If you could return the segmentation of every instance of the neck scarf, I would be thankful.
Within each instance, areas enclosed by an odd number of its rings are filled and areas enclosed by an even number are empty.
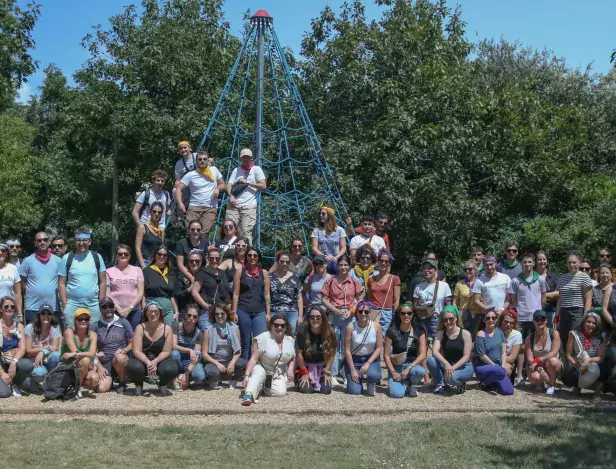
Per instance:
[[[246,262],[239,261],[247,275],[255,279],[257,279],[259,275],[260,270],[261,270],[259,266],[257,266],[253,269],[252,270],[244,263]]]
[[[518,259],[517,261],[516,259],[513,264],[509,264],[506,259],[502,261],[502,264],[508,268],[508,269],[512,269],[518,265],[519,263]]]
[[[203,175],[206,179],[210,181],[214,181],[214,175],[209,166],[208,167],[202,168],[196,168],[197,172]]]
[[[518,277],[522,282],[528,286],[532,285],[533,284],[538,280],[540,276],[539,275],[536,271],[533,271],[533,274],[530,283],[524,275],[523,272],[518,275]]]
[[[162,276],[166,284],[167,282],[168,284],[168,267],[165,267],[163,271],[161,271],[159,267],[155,265],[151,265],[150,267],[156,272]]]
[[[248,172],[249,173],[253,166],[255,166],[255,162],[251,161],[246,165],[243,164],[243,163],[240,165],[242,169],[246,172],[246,176],[245,174],[246,177]]]
[[[51,252],[52,251],[48,250],[46,255],[44,256],[39,255],[39,254],[37,251],[35,254],[35,258],[41,262],[41,263],[45,264],[50,260],[51,256]]]
[[[228,325],[226,322],[224,329],[216,322],[215,321],[214,326],[217,331],[223,339],[229,339],[229,330]]]
[[[151,221],[151,220],[147,222],[147,223],[150,228],[156,236],[162,239],[162,235],[164,231],[164,229],[153,225]]]
[[[585,329],[582,329],[581,331],[585,339],[584,348],[585,349],[589,348],[591,345],[591,340],[593,337],[593,333],[589,333],[587,336],[587,333]]]
[[[375,271],[374,267],[372,266],[365,270],[362,270],[361,266],[356,264],[353,268],[353,269],[357,275],[361,278],[363,278],[364,284],[366,290],[368,287],[368,282],[369,278]]]

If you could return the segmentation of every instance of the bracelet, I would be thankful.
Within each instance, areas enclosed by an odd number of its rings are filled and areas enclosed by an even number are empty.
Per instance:
[[[196,355],[201,356],[202,354],[202,352],[201,351],[193,350],[193,351]]]
[[[135,308],[134,304],[130,303],[132,304],[129,304],[129,309],[130,307],[131,311]]]

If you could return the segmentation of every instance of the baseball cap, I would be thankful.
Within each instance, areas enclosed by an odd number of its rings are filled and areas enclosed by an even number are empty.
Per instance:
[[[90,312],[85,308],[77,308],[74,315],[75,318],[82,316],[84,316],[91,317]]]
[[[105,305],[109,303],[114,304],[112,298],[111,298],[107,296],[103,298],[99,301],[99,307],[103,307]]]
[[[44,311],[49,311],[47,312],[53,313],[54,311],[54,309],[51,304],[47,303],[43,303],[40,307],[39,306],[38,313],[40,313]]]
[[[435,268],[438,268],[438,264],[436,260],[428,258],[423,260],[421,265],[428,264]]]
[[[240,157],[247,156],[253,157],[253,154],[251,150],[247,148],[243,148],[240,153]]]
[[[327,263],[325,256],[324,256],[320,254],[313,256],[312,260],[313,264],[315,262],[320,262]]]
[[[547,314],[545,311],[541,310],[536,310],[533,314],[533,320],[540,319],[538,318],[543,318],[547,319]]]

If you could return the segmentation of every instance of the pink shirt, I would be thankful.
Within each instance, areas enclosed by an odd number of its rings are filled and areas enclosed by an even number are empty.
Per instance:
[[[138,288],[138,283],[144,281],[142,269],[138,267],[129,265],[123,271],[114,266],[106,270],[106,274],[108,290],[108,294],[114,301],[117,308],[125,308],[129,306],[137,296]]]

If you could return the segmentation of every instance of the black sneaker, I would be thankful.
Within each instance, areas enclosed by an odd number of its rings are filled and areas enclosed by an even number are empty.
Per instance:
[[[159,387],[159,395],[162,397],[167,397],[172,395],[171,391],[165,386],[166,387]]]
[[[126,393],[127,387],[126,383],[120,382],[116,390],[117,394],[122,395],[123,395]]]
[[[142,396],[143,392],[143,387],[141,386],[136,386],[135,389],[135,396]]]

